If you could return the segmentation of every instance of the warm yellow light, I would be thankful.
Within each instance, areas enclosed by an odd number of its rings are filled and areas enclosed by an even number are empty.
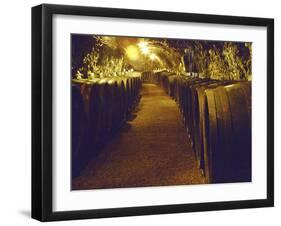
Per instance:
[[[138,43],[138,45],[140,48],[144,48],[148,46],[147,45],[148,43],[144,41],[142,41]]]
[[[126,53],[129,59],[134,61],[138,59],[139,57],[139,52],[137,47],[133,45],[131,45],[126,48]]]
[[[158,57],[153,53],[151,54],[149,55],[151,56],[149,56],[152,61],[156,59]]]
[[[142,53],[144,54],[148,54],[149,52],[148,43],[144,41],[142,41],[138,43],[138,47],[139,46]]]

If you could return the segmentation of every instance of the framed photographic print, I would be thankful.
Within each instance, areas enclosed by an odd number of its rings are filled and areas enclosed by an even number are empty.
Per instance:
[[[245,208],[268,207],[274,205],[274,110],[274,19],[152,11],[43,4],[32,8],[32,217],[41,221],[47,221],[173,213]]]

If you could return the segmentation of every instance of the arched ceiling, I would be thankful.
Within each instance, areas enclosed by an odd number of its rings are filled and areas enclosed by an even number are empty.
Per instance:
[[[104,36],[100,38],[103,43],[111,48],[115,49],[117,48],[122,51],[124,57],[129,65],[130,65],[136,70],[140,71],[144,71],[153,69],[158,68],[163,68],[178,67],[180,62],[180,56],[175,49],[171,48],[168,44],[163,41],[157,41],[147,38],[122,37]]]

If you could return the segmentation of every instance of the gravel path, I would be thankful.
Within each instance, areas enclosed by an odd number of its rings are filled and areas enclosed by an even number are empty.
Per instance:
[[[142,96],[138,108],[131,119],[111,141],[104,148],[99,156],[90,162],[81,175],[73,180],[72,187],[74,189],[112,188],[125,187],[159,186],[170,185],[195,184],[204,183],[204,179],[200,174],[199,170],[196,165],[194,154],[189,142],[182,122],[180,113],[176,104],[162,89],[155,85],[151,84],[143,84],[142,91]]]

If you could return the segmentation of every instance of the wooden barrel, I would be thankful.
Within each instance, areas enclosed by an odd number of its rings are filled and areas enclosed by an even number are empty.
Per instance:
[[[196,156],[197,161],[197,165],[201,168],[202,168],[203,161],[203,157],[201,147],[201,134],[202,128],[201,117],[203,109],[201,96],[203,95],[205,88],[210,86],[216,84],[217,87],[220,84],[214,80],[206,80],[208,81],[203,81],[190,86],[191,96],[191,107],[190,112],[191,110],[190,119],[190,124],[191,130],[193,134],[192,135],[194,145],[194,149]]]
[[[72,86],[72,158],[75,159],[72,163],[72,172],[73,176],[77,176],[85,166],[89,160],[99,154],[100,150],[116,131],[122,126],[126,119],[128,112],[132,110],[133,105],[139,95],[139,91],[141,84],[141,79],[139,74],[132,74],[134,75],[119,77],[111,77],[100,79],[86,80],[81,83]]]
[[[102,102],[101,103],[100,110],[102,115],[102,119],[100,122],[101,125],[100,128],[99,127],[101,137],[99,141],[100,141],[100,145],[103,146],[104,144],[108,139],[110,132],[111,126],[111,122],[112,102],[112,98],[113,94],[112,93],[112,89],[111,84],[109,84],[108,79],[103,79],[100,84],[100,93]]]
[[[193,104],[198,107],[193,108],[197,111],[194,112],[195,118],[194,116],[195,125],[197,125],[194,130],[195,146],[196,152],[198,156],[197,158],[199,167],[205,172],[205,167],[204,146],[204,129],[205,131],[204,118],[206,105],[205,104],[205,98],[206,100],[205,91],[207,89],[213,89],[219,87],[217,86],[222,86],[233,83],[232,81],[216,81],[214,80],[209,83],[194,88],[193,91],[194,100]]]
[[[156,83],[156,77],[154,73],[152,72],[143,72],[141,75],[141,80],[142,82],[151,83]]]
[[[129,115],[132,106],[133,96],[133,82],[132,78],[128,77],[128,86],[126,92],[127,90],[128,98],[128,107],[127,111],[128,109],[128,113]]]
[[[122,78],[122,86],[121,84],[122,92],[123,108],[124,121],[125,119],[126,121],[127,113],[128,101],[126,89],[127,85],[127,79]]]
[[[182,93],[182,89],[184,85],[184,82],[191,79],[191,78],[185,75],[180,75],[176,76],[174,83],[174,98],[177,103],[179,106],[180,108],[181,106],[181,101],[182,95],[181,97]]]
[[[194,81],[198,80],[190,77],[182,77],[179,82],[178,87],[178,91],[179,95],[178,100],[178,104],[181,112],[183,116],[183,119],[186,127],[188,130],[188,110],[189,112],[188,103],[189,105],[188,101],[187,90],[189,86],[190,83],[191,85]]]
[[[251,104],[249,95],[247,93],[246,88],[250,93],[251,86],[251,82],[244,82],[238,84],[226,86],[225,88],[227,92],[228,96],[231,113],[232,123],[232,138],[230,166],[230,173],[234,181],[251,181]]]
[[[139,81],[140,83],[139,79],[140,79],[139,75],[135,74],[131,74],[127,76],[128,82],[128,87],[127,91],[129,96],[128,107],[128,114],[129,116],[131,112],[134,108],[137,102],[139,95],[139,86],[140,88]]]
[[[158,74],[159,77],[158,78],[158,83],[160,86],[161,87],[166,91],[167,94],[168,92],[169,82],[168,77],[174,74],[171,73],[166,71],[164,71]]]
[[[100,131],[100,127],[102,127],[102,122],[103,118],[101,110],[103,105],[102,95],[100,94],[101,88],[101,86],[98,81],[97,83],[93,84],[90,97],[89,113],[89,117],[88,132],[88,144],[89,148],[91,148],[93,153],[98,148],[97,145],[98,144],[101,137]]]
[[[137,86],[138,88],[137,79],[136,77],[132,77],[132,85],[133,83],[132,90],[132,99],[133,97],[132,102],[135,102],[137,95],[137,90],[138,90]]]
[[[186,82],[186,85],[184,89],[185,97],[187,99],[183,100],[185,101],[185,108],[184,113],[185,111],[186,124],[188,131],[191,136],[193,143],[193,148],[194,146],[194,128],[196,125],[194,124],[193,115],[194,109],[195,107],[193,103],[192,91],[192,87],[195,85],[199,84],[200,85],[206,84],[211,80],[207,79],[196,79]]]
[[[174,100],[175,98],[175,90],[177,75],[171,75],[169,76],[168,77],[168,92],[169,96],[173,98]]]
[[[137,95],[139,99],[140,96],[140,92],[142,84],[140,77],[139,77],[135,80],[137,80]]]
[[[251,82],[245,83],[239,83],[223,86],[213,89],[208,89],[205,91],[206,95],[205,104],[206,104],[204,122],[205,137],[204,138],[204,152],[206,173],[209,181],[214,183],[237,182],[251,181],[251,114],[249,114],[250,106],[250,94],[244,91],[246,89],[250,90]]]
[[[117,106],[118,110],[119,111],[115,113],[118,115],[116,122],[114,126],[116,132],[120,127],[122,123],[123,124],[126,118],[126,100],[125,102],[126,96],[125,91],[124,80],[120,78],[118,78],[117,81],[118,88],[116,94],[115,102]]]
[[[81,165],[81,157],[83,154],[85,146],[85,126],[87,123],[86,118],[86,114],[84,108],[84,103],[83,98],[81,92],[81,85],[72,85],[72,94],[71,115],[71,131],[72,153],[72,176],[76,176],[80,173],[84,160]]]
[[[156,72],[154,75],[156,84],[158,84],[159,86],[160,82],[160,77],[162,72]]]
[[[117,80],[115,78],[111,78],[107,80],[107,85],[108,83],[106,94],[107,92],[107,106],[106,110],[107,114],[107,128],[105,140],[104,142],[106,142],[113,134],[118,128],[117,127],[118,124],[120,111],[119,106],[119,93]]]

